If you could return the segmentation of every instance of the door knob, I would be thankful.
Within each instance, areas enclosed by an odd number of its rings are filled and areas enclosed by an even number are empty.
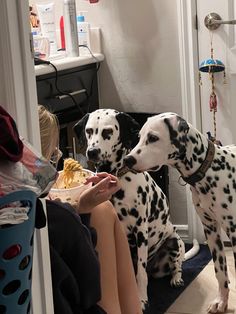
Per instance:
[[[221,24],[227,24],[234,25],[236,24],[236,20],[223,21],[219,14],[215,13],[210,13],[205,17],[204,22],[205,26],[210,30],[215,30],[219,28]]]

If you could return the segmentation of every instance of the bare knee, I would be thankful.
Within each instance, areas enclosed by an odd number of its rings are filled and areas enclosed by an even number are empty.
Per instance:
[[[93,208],[91,212],[91,225],[95,227],[96,227],[97,224],[106,224],[106,222],[110,224],[111,222],[115,223],[115,222],[118,218],[116,211],[114,207],[110,201],[106,201]]]

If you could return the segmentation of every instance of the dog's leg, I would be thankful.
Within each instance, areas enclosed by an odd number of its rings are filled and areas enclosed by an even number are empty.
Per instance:
[[[227,230],[225,230],[231,242],[233,252],[234,256],[235,272],[236,274],[236,228],[234,232],[227,232]],[[233,231],[233,222],[231,225],[232,230],[231,228],[232,231]],[[235,281],[235,285],[236,287],[236,283]],[[228,229],[229,231],[229,228]]]
[[[211,303],[208,309],[208,313],[223,313],[227,310],[228,302],[229,290],[228,285],[229,281],[228,276],[226,259],[224,251],[223,243],[221,239],[221,226],[217,223],[212,224],[204,225],[204,229],[206,236],[208,245],[210,249],[212,255],[215,268],[216,277],[218,281],[218,295],[215,300]]]
[[[156,253],[154,257],[154,262],[151,267],[149,262],[149,272],[153,278],[159,278],[167,275],[171,275],[171,279],[170,284],[176,287],[182,286],[184,283],[182,279],[182,263],[184,259],[184,253],[185,251],[183,242],[177,233],[174,231],[172,235],[165,241],[160,249]]]
[[[208,307],[208,313],[224,313],[228,306],[229,289],[228,286],[229,280],[228,276],[226,259],[224,249],[223,243],[221,239],[221,227],[217,221],[209,215],[207,213],[203,208],[201,208],[198,195],[195,189],[191,186],[192,196],[193,202],[196,210],[202,222],[208,245],[211,252],[215,268],[215,272],[218,283],[218,294],[217,296]]]
[[[184,285],[184,282],[182,278],[182,263],[184,259],[185,248],[182,240],[179,235],[175,232],[174,232],[170,238],[171,241],[172,239],[172,245],[167,244],[168,249],[169,247],[170,253],[169,251],[170,257],[170,264],[171,274],[172,278],[170,282],[171,286],[178,287]]]
[[[147,272],[146,268],[147,268],[148,253],[148,249],[146,235],[142,233],[144,232],[139,231],[137,235],[138,237],[137,241],[138,241],[137,245],[138,245],[137,253],[138,257],[137,266],[137,276],[136,274],[137,283],[139,291],[140,299],[142,303],[142,309],[144,310],[148,305],[147,291],[148,279]],[[141,239],[139,238],[139,234],[143,238]]]

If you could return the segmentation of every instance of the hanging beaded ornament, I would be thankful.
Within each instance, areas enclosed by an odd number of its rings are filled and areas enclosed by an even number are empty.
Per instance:
[[[208,137],[214,142],[218,144],[222,144],[220,143],[221,142],[216,140],[216,122],[217,102],[217,98],[215,90],[215,86],[214,77],[215,73],[219,72],[223,72],[224,82],[225,83],[226,83],[225,78],[226,78],[225,71],[225,67],[221,60],[215,59],[214,58],[213,53],[212,38],[211,36],[211,57],[201,62],[199,68],[199,81],[200,85],[202,85],[201,76],[201,72],[204,72],[209,74],[209,78],[211,82],[211,92],[209,100],[209,104],[210,112],[213,112],[214,133],[213,137],[209,131],[208,133]]]

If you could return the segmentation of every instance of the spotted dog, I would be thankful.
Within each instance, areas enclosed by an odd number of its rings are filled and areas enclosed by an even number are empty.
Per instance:
[[[125,159],[125,164],[137,171],[142,171],[150,169],[157,169],[163,165],[169,165],[175,167],[179,172],[182,178],[191,185],[192,197],[196,210],[202,222],[209,247],[211,251],[215,267],[215,271],[219,286],[217,298],[209,305],[208,313],[221,313],[226,311],[227,307],[229,291],[227,267],[223,244],[221,236],[221,226],[227,234],[232,244],[236,268],[236,179],[235,175],[236,169],[236,146],[219,146],[212,143],[202,134],[190,124],[175,113],[164,113],[159,115],[149,118],[140,131],[140,138],[138,143]]]
[[[137,142],[137,136],[140,128],[136,121],[127,114],[110,109],[99,109],[87,115],[74,126],[74,130],[81,144],[85,138],[87,147],[86,153],[89,160],[95,162],[97,172],[105,171],[120,177],[121,189],[113,196],[112,200],[127,235],[136,274],[140,297],[144,308],[147,302],[147,292],[148,276],[159,277],[167,274],[171,274],[171,285],[175,286],[179,286],[183,284],[182,275],[182,264],[185,255],[183,242],[180,238],[170,220],[168,203],[165,195],[147,172],[140,173],[130,170],[123,166],[123,160],[131,148],[133,142]]]

